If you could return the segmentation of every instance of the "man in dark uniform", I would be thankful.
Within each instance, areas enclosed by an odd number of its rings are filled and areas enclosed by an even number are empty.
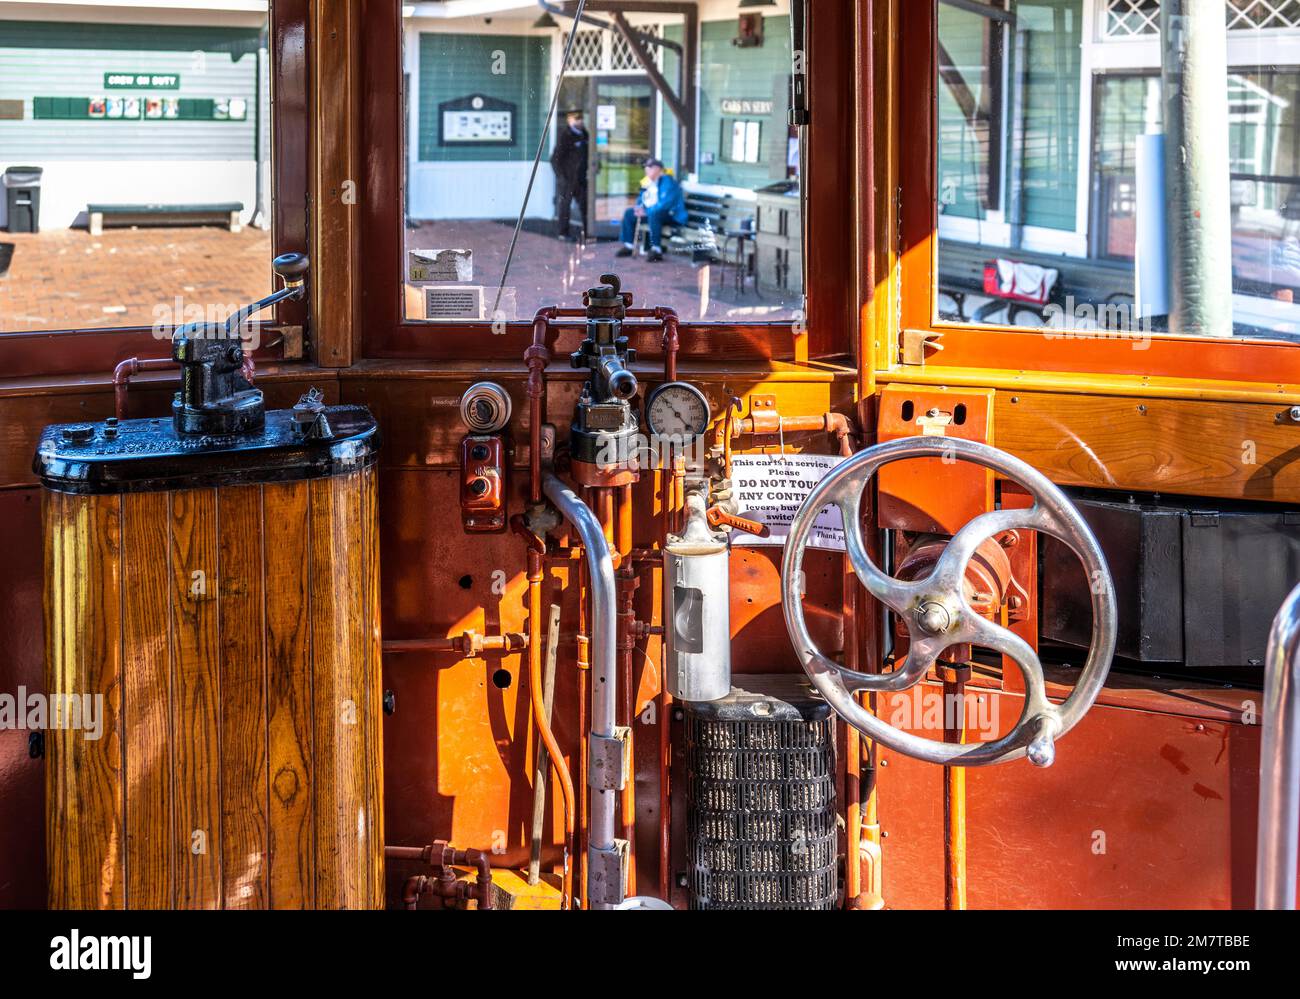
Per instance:
[[[585,127],[582,110],[570,110],[565,113],[565,124],[559,130],[550,160],[555,175],[557,207],[557,234],[561,239],[573,240],[570,230],[571,202],[576,199],[580,207],[584,239],[587,232],[587,185],[589,133]]]

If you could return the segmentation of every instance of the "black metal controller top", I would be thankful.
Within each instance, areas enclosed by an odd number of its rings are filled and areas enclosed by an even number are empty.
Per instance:
[[[306,254],[288,253],[275,258],[272,266],[285,285],[279,291],[239,310],[222,323],[197,322],[178,327],[172,336],[172,354],[182,370],[181,388],[173,402],[173,421],[177,435],[225,435],[251,432],[261,429],[265,421],[263,393],[251,384],[244,372],[245,357],[241,332],[250,317],[282,300],[303,298],[309,264]]]

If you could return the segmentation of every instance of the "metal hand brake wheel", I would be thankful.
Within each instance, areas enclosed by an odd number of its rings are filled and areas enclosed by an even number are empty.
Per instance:
[[[868,737],[903,754],[933,763],[971,767],[1005,762],[1027,756],[1035,766],[1050,766],[1055,758],[1054,741],[1069,731],[1092,706],[1106,679],[1116,640],[1116,601],[1111,577],[1101,550],[1080,513],[1054,484],[1026,463],[991,446],[954,438],[910,437],[871,447],[840,464],[813,490],[791,525],[782,567],[782,601],[789,635],[806,672],[819,692],[846,722]],[[1093,616],[1090,649],[1074,690],[1060,706],[1048,701],[1041,663],[1032,647],[1014,633],[976,613],[963,598],[963,582],[967,564],[982,542],[1008,530],[1035,530],[1052,535],[1072,548],[1084,565],[1090,590]],[[880,466],[918,456],[965,460],[993,470],[1025,487],[1036,500],[1031,508],[998,510],[980,515],[965,525],[950,542],[928,577],[912,582],[887,576],[866,554],[860,516],[862,492]],[[900,692],[921,681],[947,646],[968,643],[1004,653],[1016,663],[1026,682],[1024,708],[1012,732],[991,742],[967,744],[944,743],[903,732],[881,720],[857,701],[854,692]],[[850,670],[821,654],[808,632],[802,604],[802,562],[809,535],[822,509],[834,505],[842,512],[849,558],[861,583],[905,622],[911,642],[906,660],[893,673],[869,674]]]

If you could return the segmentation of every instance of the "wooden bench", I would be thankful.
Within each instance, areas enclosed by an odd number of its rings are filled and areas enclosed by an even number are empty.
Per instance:
[[[715,246],[713,262],[721,260],[727,232],[743,229],[746,223],[751,224],[755,213],[753,202],[739,200],[727,195],[713,194],[687,188],[684,193],[688,216],[687,222],[683,224],[667,223],[663,229],[668,252],[694,253],[696,247],[712,239]]]
[[[242,202],[200,204],[91,204],[87,206],[89,233],[93,235],[101,235],[106,224],[116,226],[176,226],[219,225],[228,228],[233,234],[241,231],[240,215],[244,207]]]

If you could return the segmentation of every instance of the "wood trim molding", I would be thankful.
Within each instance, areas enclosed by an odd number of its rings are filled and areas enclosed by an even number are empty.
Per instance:
[[[360,107],[359,36],[363,26],[359,0],[320,0],[311,5],[314,46],[311,85],[315,129],[313,134],[310,215],[312,273],[310,285],[312,339],[317,363],[324,367],[347,367],[360,355],[357,292],[356,286],[360,213],[355,209],[362,194],[359,133]]]

